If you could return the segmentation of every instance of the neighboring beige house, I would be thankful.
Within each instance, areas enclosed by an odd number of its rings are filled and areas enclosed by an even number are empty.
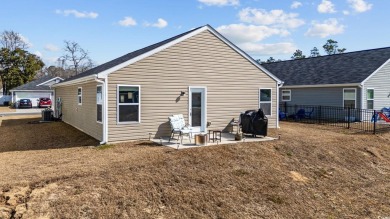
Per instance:
[[[167,116],[174,114],[183,114],[187,122],[194,128],[195,132],[204,132],[208,129],[227,130],[232,119],[238,119],[240,112],[252,109],[263,108],[269,120],[269,128],[278,128],[278,88],[283,83],[236,46],[230,42],[210,26],[206,25],[125,55],[87,71],[53,86],[55,90],[56,101],[60,100],[62,104],[57,110],[61,112],[63,121],[83,131],[104,143],[125,141],[148,138],[150,132],[153,137],[169,136],[171,131]]]

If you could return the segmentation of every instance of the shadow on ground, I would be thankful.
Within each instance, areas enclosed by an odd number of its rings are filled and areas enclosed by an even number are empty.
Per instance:
[[[97,140],[67,124],[60,122],[40,123],[38,117],[34,118],[4,118],[0,120],[0,152],[34,150],[40,150],[64,148],[87,146],[95,146],[99,144]]]

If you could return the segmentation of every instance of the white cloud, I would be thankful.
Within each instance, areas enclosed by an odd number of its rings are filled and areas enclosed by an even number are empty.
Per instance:
[[[322,1],[317,7],[318,12],[321,13],[334,13],[336,12],[335,7],[335,5],[329,0],[322,0]]]
[[[349,15],[351,13],[347,10],[343,10],[342,13],[345,15]]]
[[[239,13],[239,17],[241,21],[260,25],[272,25],[289,28],[296,28],[304,24],[304,20],[298,18],[299,14],[293,13],[286,13],[282,10],[272,10],[268,12],[266,10],[262,9],[248,8],[244,8],[246,9],[242,9]]]
[[[298,1],[294,1],[291,5],[291,7],[290,5],[291,9],[296,9],[302,6],[302,3]]]
[[[118,23],[119,25],[127,27],[130,26],[136,26],[137,24],[137,22],[131,17],[124,17],[124,19],[120,20]]]
[[[43,54],[39,51],[35,51],[34,54],[39,57],[42,58],[43,56]]]
[[[56,10],[55,12],[56,14],[60,14],[66,16],[72,15],[77,18],[87,18],[94,19],[98,17],[98,13],[94,12],[81,12],[74,9],[70,10]]]
[[[165,28],[168,24],[169,23],[165,20],[161,18],[159,18],[156,23],[152,23],[152,24],[147,22],[143,25],[148,26],[150,26],[160,28]]]
[[[206,5],[211,6],[225,6],[232,5],[230,6],[238,5],[240,4],[239,0],[197,0],[200,2]]]
[[[248,25],[242,24],[231,24],[229,25],[224,25],[217,28],[218,31],[223,35],[235,43],[253,42],[257,42],[267,38],[275,35],[282,36],[286,36],[290,34],[287,30],[282,29],[272,28],[265,26]]]
[[[28,48],[33,47],[33,45],[29,40],[29,39],[21,34],[19,34],[20,39],[26,44]]]
[[[56,46],[52,44],[46,44],[44,47],[44,49],[48,51],[53,52],[59,51],[59,48]]]
[[[262,56],[287,54],[291,54],[298,48],[292,43],[287,42],[281,43],[270,44],[250,43],[245,43],[239,44],[240,48],[242,49],[249,54],[255,56]]]
[[[351,8],[352,8],[357,12],[359,13],[367,11],[371,9],[373,5],[369,3],[368,3],[364,0],[348,0],[348,4],[349,3]]]
[[[319,21],[314,21],[313,20],[312,25],[309,29],[305,34],[307,36],[319,37],[324,38],[331,35],[335,35],[340,34],[344,32],[344,25],[340,24],[339,23],[336,18],[331,18],[326,20],[322,23],[317,22]]]

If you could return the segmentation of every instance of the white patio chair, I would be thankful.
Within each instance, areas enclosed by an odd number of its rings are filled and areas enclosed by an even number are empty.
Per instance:
[[[192,130],[190,126],[185,124],[185,122],[184,118],[182,114],[177,114],[179,115],[173,115],[169,117],[168,118],[170,123],[171,129],[171,134],[169,139],[169,143],[172,138],[174,138],[175,133],[176,134],[179,134],[179,137],[181,141],[181,145],[182,143],[184,134],[185,136],[186,134],[189,138],[191,144],[192,132]]]

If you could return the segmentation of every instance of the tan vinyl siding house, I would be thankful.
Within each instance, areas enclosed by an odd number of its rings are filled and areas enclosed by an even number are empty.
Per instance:
[[[88,83],[68,86],[58,87],[57,86],[55,94],[56,98],[61,98],[62,104],[62,120],[67,123],[75,127],[93,137],[101,141],[102,141],[103,137],[103,127],[101,122],[97,122],[96,90],[98,83],[96,82],[90,82]],[[81,98],[81,104],[78,103],[78,89],[81,88],[82,92]]]
[[[97,69],[93,73],[56,85],[56,97],[63,96],[63,117],[64,121],[84,131],[94,137],[104,142],[116,142],[150,138],[149,134],[155,138],[169,136],[171,131],[167,116],[174,114],[183,114],[187,123],[194,127],[198,121],[194,119],[198,111],[201,119],[198,131],[205,132],[209,129],[217,129],[227,131],[231,129],[230,122],[234,119],[238,119],[240,112],[259,108],[260,89],[266,89],[271,90],[271,101],[264,106],[269,107],[270,111],[267,116],[269,120],[269,129],[278,127],[277,113],[278,103],[278,87],[282,82],[261,67],[252,59],[224,38],[212,28],[207,25],[169,39],[145,48],[146,51],[136,51],[127,55],[132,57],[125,61],[120,57],[121,61],[115,65],[103,64],[101,69]],[[96,123],[96,80],[104,82],[104,114],[103,125]],[[77,90],[79,86],[87,87],[83,90],[84,100],[89,99],[85,106],[77,106]],[[74,108],[90,111],[90,115],[85,115]],[[119,121],[131,117],[130,122]],[[84,81],[94,81],[86,86]],[[98,130],[102,130],[103,135],[99,135]]]

